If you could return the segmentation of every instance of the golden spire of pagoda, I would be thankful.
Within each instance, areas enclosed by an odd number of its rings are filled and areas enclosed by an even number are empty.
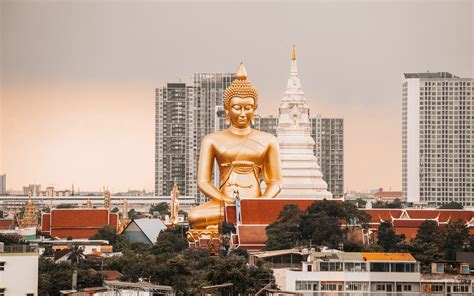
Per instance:
[[[292,54],[292,60],[295,61],[296,59],[296,50],[295,45],[293,45]]]
[[[36,214],[35,208],[32,201],[32,193],[30,189],[28,196],[28,200],[26,204],[25,205],[23,216],[19,223],[21,228],[36,226],[38,225],[38,220]]]

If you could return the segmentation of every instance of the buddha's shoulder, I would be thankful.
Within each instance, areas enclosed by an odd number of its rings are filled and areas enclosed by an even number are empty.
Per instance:
[[[258,130],[254,129],[253,128],[251,136],[254,137],[263,139],[272,140],[277,138],[272,134]]]
[[[206,135],[202,138],[202,142],[207,143],[212,143],[216,141],[226,137],[227,135],[225,131],[215,131],[217,132],[213,132]]]

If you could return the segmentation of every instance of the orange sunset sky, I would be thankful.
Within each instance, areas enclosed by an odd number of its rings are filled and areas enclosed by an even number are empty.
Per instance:
[[[303,3],[285,2],[247,2],[243,3],[131,1],[0,1],[0,72],[1,76],[0,127],[0,174],[7,173],[7,189],[17,189],[32,182],[64,188],[73,183],[83,191],[99,191],[103,185],[116,192],[131,189],[153,190],[154,174],[154,90],[168,82],[190,81],[194,72],[234,72],[241,61],[245,63],[250,79],[260,93],[260,114],[276,115],[289,76],[291,46],[296,43],[300,78],[312,114],[319,113],[326,117],[343,117],[345,126],[345,188],[349,190],[367,190],[379,187],[401,190],[401,81],[403,72],[447,71],[462,77],[474,77],[474,6],[472,1],[347,1]]]

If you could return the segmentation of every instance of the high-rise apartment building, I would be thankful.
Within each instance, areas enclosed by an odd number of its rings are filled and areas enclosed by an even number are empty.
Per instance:
[[[164,87],[156,89],[156,94],[155,141],[155,194],[159,196],[169,195],[173,187],[175,180],[182,195],[189,196],[196,196],[197,190],[196,172],[197,170],[195,126],[195,90],[193,86],[186,85],[185,83],[169,83]]]
[[[257,115],[255,117],[255,124],[253,128],[269,133],[275,136],[277,135],[278,119],[278,117],[268,116],[270,117],[264,117]]]
[[[421,203],[436,206],[453,201],[458,202],[466,206],[474,206],[474,163],[473,159],[474,145],[473,139],[474,117],[474,78],[461,78],[446,72],[437,73],[405,73],[402,85],[402,184],[403,196],[408,202]]]
[[[6,174],[2,174],[4,175],[0,175],[0,195],[5,195],[6,193]]]
[[[181,83],[170,83],[165,87],[156,89],[156,132],[155,195],[169,195],[173,187],[174,178],[182,195],[195,196],[197,203],[203,203],[204,197],[197,188],[197,169],[201,140],[207,134],[215,130],[216,120],[216,107],[223,105],[223,93],[235,77],[235,73],[195,73],[192,86]]]
[[[344,195],[344,134],[343,118],[321,118],[321,123],[320,132],[313,137],[320,143],[320,151],[316,151],[319,148],[315,147],[315,153],[320,153],[320,164],[323,175],[323,179],[328,183],[328,190],[332,193],[334,198],[342,198]]]

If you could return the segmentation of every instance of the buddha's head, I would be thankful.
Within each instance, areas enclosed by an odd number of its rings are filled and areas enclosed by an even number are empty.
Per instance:
[[[258,105],[258,95],[256,90],[248,79],[244,65],[241,63],[236,74],[236,78],[226,90],[224,94],[224,108],[226,115],[226,125],[232,124],[234,127],[241,128],[247,128],[252,123],[253,125],[254,113]]]

